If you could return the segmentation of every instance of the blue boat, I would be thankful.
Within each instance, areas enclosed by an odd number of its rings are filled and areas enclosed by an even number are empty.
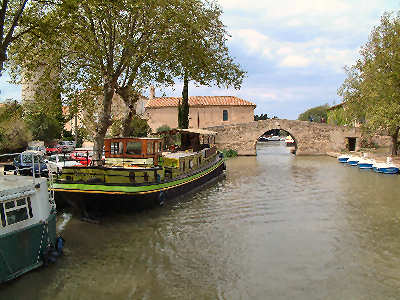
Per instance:
[[[387,165],[381,168],[382,173],[387,174],[397,174],[399,172],[399,168],[395,166],[390,164],[385,164]]]
[[[341,155],[338,157],[338,161],[341,163],[346,163],[350,157],[349,155]]]
[[[359,157],[352,156],[347,160],[347,164],[351,165],[352,166],[357,166],[360,159]]]
[[[373,167],[374,161],[369,159],[363,158],[358,161],[358,167],[361,169],[372,169]]]

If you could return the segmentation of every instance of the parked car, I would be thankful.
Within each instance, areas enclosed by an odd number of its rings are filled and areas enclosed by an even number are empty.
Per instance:
[[[60,147],[56,145],[52,146],[50,146],[46,147],[46,154],[49,155],[57,154],[62,152],[62,151],[61,147]]]
[[[13,163],[16,173],[23,175],[33,175],[33,168],[36,176],[41,176],[48,177],[49,171],[47,165],[45,164],[43,156],[38,152],[30,151],[26,151],[19,154],[14,158]],[[32,167],[32,157],[34,161],[34,167]]]
[[[60,141],[58,145],[58,149],[59,147],[63,153],[70,152],[74,151],[76,146],[75,142],[73,141]]]
[[[91,163],[91,159],[93,154],[93,150],[89,149],[77,149],[71,153],[71,158],[83,165],[86,166],[90,164]]]
[[[46,153],[46,148],[43,146],[28,146],[26,150],[27,151],[31,151],[38,152],[39,155],[45,155]]]
[[[53,155],[52,155],[48,158],[47,163],[49,170],[54,173],[59,173],[61,172],[63,167],[68,166],[74,166],[79,165],[79,161],[78,163],[77,161],[72,159],[69,155],[55,154]]]

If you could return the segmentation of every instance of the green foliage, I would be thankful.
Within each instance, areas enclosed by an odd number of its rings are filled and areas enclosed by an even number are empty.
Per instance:
[[[0,107],[0,152],[4,153],[7,152],[13,152],[25,149],[28,144],[28,142],[32,140],[32,135],[26,124],[22,118],[23,112],[21,105],[15,101],[9,101],[5,103],[5,105]]]
[[[62,132],[62,139],[65,141],[74,141],[75,139],[74,135],[73,135],[72,131],[64,130]]]
[[[163,125],[161,126],[156,129],[157,134],[158,133],[168,131],[172,130],[171,129],[168,125]]]
[[[360,49],[360,59],[353,65],[346,69],[347,77],[337,93],[342,97],[346,104],[346,113],[353,119],[365,118],[365,122],[362,126],[369,131],[378,133],[387,132],[392,138],[392,154],[397,155],[397,140],[400,127],[400,94],[398,86],[400,75],[400,54],[398,50],[400,46],[400,15],[394,16],[386,12],[381,18],[380,24],[373,29],[371,33],[368,42]]]
[[[187,129],[189,126],[189,109],[188,88],[188,80],[186,76],[185,75],[184,81],[184,85],[182,93],[182,105],[179,101],[178,108],[178,127],[183,129]]]
[[[258,115],[254,115],[254,121],[262,120],[266,120],[269,119],[267,115],[268,114],[262,114]]]
[[[327,111],[327,123],[331,125],[335,125],[339,126],[350,125],[352,124],[352,122],[348,120],[347,115],[345,112],[343,107],[337,107],[337,108],[330,110]]]
[[[237,151],[236,151],[232,149],[225,149],[221,152],[223,152],[224,157],[228,158],[235,157],[238,155]]]
[[[56,95],[49,94],[46,98],[39,93],[36,93],[34,100],[26,101],[24,105],[24,118],[32,132],[34,139],[49,142],[56,139],[60,139],[64,128],[64,118],[62,114],[62,108],[61,99]]]
[[[132,119],[130,123],[128,132],[128,136],[133,137],[145,137],[151,132],[151,128],[150,127],[145,119],[141,119],[139,116],[135,115]]]
[[[308,121],[311,119],[315,122],[320,122],[323,120],[327,120],[327,109],[330,107],[328,106],[330,105],[326,104],[324,105],[323,105],[311,108],[307,110],[299,115],[298,120],[304,121]]]

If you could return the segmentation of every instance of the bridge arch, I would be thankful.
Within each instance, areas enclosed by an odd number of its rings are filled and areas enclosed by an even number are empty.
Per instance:
[[[269,142],[265,139],[272,137],[273,136],[279,136],[279,137],[284,139],[288,136],[291,136],[294,141],[293,147],[292,145],[291,148],[291,153],[295,154],[297,149],[297,146],[296,137],[292,134],[284,129],[274,128],[275,129],[271,129],[265,132],[257,139],[256,143],[261,142]]]
[[[209,129],[218,132],[216,142],[219,149],[232,149],[237,151],[239,155],[256,155],[256,144],[258,137],[271,130],[278,129],[283,130],[290,133],[296,143],[296,155],[323,155],[329,152],[339,152],[346,149],[349,138],[356,138],[356,150],[358,147],[361,134],[359,129],[340,126],[335,126],[322,123],[318,123],[305,121],[278,119],[270,119],[268,120],[253,121],[248,123],[210,127]]]

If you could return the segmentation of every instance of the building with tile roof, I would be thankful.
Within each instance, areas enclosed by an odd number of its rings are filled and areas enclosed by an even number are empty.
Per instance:
[[[254,110],[256,106],[254,103],[234,96],[191,96],[189,99],[189,128],[205,128],[215,126],[231,124],[246,123],[254,120]],[[167,125],[171,128],[177,128],[178,124],[178,105],[182,98],[176,97],[163,97],[155,98],[149,99],[146,105],[146,115],[149,124],[153,131],[156,131],[160,126]]]

